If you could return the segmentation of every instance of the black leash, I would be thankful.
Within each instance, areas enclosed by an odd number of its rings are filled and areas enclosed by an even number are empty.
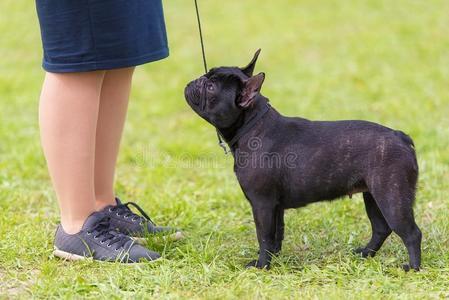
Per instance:
[[[195,0],[195,5],[197,20],[199,32],[200,39],[201,45],[202,55],[205,72],[206,74],[208,71],[206,60],[204,43],[203,39],[201,22],[200,19],[199,11],[198,7],[197,0]]]
[[[204,43],[203,39],[201,23],[200,18],[199,10],[197,2],[197,0],[194,0],[196,12],[198,27],[201,45],[202,54],[203,62],[205,73],[209,72],[208,71],[206,60]],[[217,134],[218,142],[219,146],[223,148],[225,154],[229,154],[227,149],[225,141],[224,143],[220,133],[217,128],[216,132]]]

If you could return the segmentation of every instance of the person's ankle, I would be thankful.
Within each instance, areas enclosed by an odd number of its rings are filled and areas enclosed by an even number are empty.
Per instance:
[[[84,224],[85,220],[66,220],[62,219],[61,222],[62,227],[65,233],[72,235],[80,232],[81,229]]]
[[[96,195],[96,211],[100,211],[106,207],[107,206],[112,205],[116,205],[116,202],[115,197],[116,196],[108,194],[110,195]]]

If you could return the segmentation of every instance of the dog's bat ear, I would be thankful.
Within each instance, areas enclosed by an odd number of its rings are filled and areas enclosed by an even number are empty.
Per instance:
[[[251,77],[253,74],[254,68],[261,50],[262,49],[258,49],[255,53],[253,58],[249,64],[246,67],[242,68],[241,69],[242,72],[249,77]]]
[[[259,93],[260,91],[265,78],[265,74],[264,73],[260,73],[256,75],[252,77],[251,77],[244,82],[244,87],[242,91],[238,100],[238,105],[243,108],[246,108],[252,105],[256,97]]]

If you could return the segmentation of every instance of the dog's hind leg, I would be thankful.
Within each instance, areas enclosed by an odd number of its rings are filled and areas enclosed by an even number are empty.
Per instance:
[[[390,176],[386,176],[380,180],[383,184],[373,187],[369,187],[378,206],[389,226],[402,240],[408,250],[410,265],[404,265],[404,269],[407,271],[411,268],[419,271],[421,258],[421,244],[422,234],[415,221],[412,208],[414,197],[414,180],[409,181],[406,177],[401,174],[390,173]]]
[[[377,204],[372,195],[368,192],[364,192],[363,195],[365,206],[366,211],[370,221],[372,229],[372,235],[371,239],[365,247],[361,247],[354,250],[355,253],[359,253],[365,258],[369,256],[373,257],[376,253],[381,247],[386,238],[389,236],[392,231],[389,226],[381,212]]]

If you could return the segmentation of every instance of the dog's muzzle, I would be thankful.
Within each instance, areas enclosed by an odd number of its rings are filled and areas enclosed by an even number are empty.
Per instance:
[[[193,81],[192,81],[186,86],[185,91],[185,96],[187,101],[191,104],[195,106],[199,106],[201,104],[203,96],[204,87],[207,79],[205,76],[201,76],[201,77]]]

